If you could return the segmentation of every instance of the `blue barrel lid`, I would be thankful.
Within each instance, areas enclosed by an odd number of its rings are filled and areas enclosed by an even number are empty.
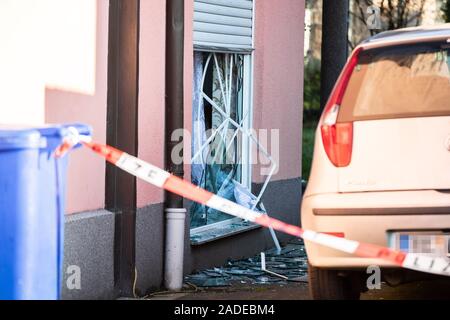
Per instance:
[[[42,136],[46,138],[46,149],[52,151],[56,149],[57,147],[61,145],[63,139],[68,133],[68,128],[72,127],[76,128],[80,135],[91,135],[92,129],[88,126],[83,124],[75,123],[70,124],[56,125],[48,125],[35,129],[38,130]],[[78,145],[74,147],[79,147]]]
[[[30,127],[6,126],[0,125],[0,150],[25,149],[41,148],[42,149],[53,150],[59,146],[62,142],[64,137],[67,135],[69,127],[75,127],[81,135],[91,135],[91,127],[81,124],[68,124],[66,125],[46,125],[38,127]]]
[[[42,141],[40,132],[36,129],[23,127],[5,126],[0,126],[0,150],[26,149],[33,149],[40,148],[42,145],[43,141]]]

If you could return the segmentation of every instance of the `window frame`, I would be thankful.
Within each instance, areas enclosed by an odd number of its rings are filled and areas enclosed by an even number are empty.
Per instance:
[[[252,43],[251,50],[245,50],[234,48],[229,48],[225,49],[215,48],[194,47],[194,51],[205,52],[234,53],[244,55],[244,66],[243,111],[244,116],[248,111],[248,115],[242,126],[248,130],[253,130],[254,102],[254,73],[255,65],[254,61],[255,45],[255,33],[256,23],[255,25],[256,16],[257,0],[252,1],[253,6],[252,10],[253,14],[252,21]],[[242,184],[248,187],[251,193],[252,191],[253,156],[252,149],[252,144],[256,141],[246,134],[242,140]],[[233,224],[238,220],[243,221],[242,219],[236,218],[232,218],[224,221],[212,224],[190,229],[191,244],[193,244],[192,239],[193,235],[213,229],[219,226],[223,226]],[[248,227],[239,229],[234,232],[225,234],[219,237],[202,242],[204,243],[230,236],[262,227],[252,223]],[[278,249],[280,245],[272,228],[270,228],[271,234]],[[262,189],[259,198],[260,199],[265,190],[273,172],[272,171]],[[273,164],[272,170],[275,169],[276,165],[270,157]]]
[[[243,68],[243,81],[242,114],[247,117],[243,121],[242,126],[245,131],[250,131],[253,127],[253,95],[254,73],[254,56],[253,52],[239,52],[214,50],[194,49],[194,51],[208,53],[218,53],[237,54],[242,55],[244,59]],[[251,138],[244,134],[242,137],[241,164],[242,169],[241,184],[247,187],[251,193],[252,187],[252,145]],[[222,228],[225,226],[230,225],[242,220],[243,219],[230,217],[230,219],[206,225],[193,228],[190,228],[191,244],[192,242],[192,236],[200,234],[200,233],[210,231],[218,227]],[[211,241],[234,235],[249,230],[255,229],[255,225],[248,225],[235,232],[232,232],[220,235],[209,241]],[[207,239],[206,241],[202,241],[202,243],[209,242]]]

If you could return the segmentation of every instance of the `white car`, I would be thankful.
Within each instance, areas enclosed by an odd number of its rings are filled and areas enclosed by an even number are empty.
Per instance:
[[[322,115],[317,131],[310,179],[303,199],[301,213],[302,227],[319,232],[330,233],[352,240],[394,248],[402,251],[449,257],[450,213],[450,24],[426,28],[411,28],[381,33],[364,42],[355,49],[336,84]],[[306,246],[310,267],[310,289],[313,299],[357,299],[367,279],[366,268],[372,265],[380,266],[383,275],[393,275],[391,268],[397,267],[383,260],[356,257],[306,241]]]

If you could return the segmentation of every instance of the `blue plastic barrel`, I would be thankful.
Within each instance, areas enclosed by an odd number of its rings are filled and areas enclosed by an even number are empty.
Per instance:
[[[90,134],[90,128],[85,125],[51,126],[36,128],[22,128],[0,127],[0,299],[5,300],[52,300],[60,298],[62,279],[65,195],[67,163],[67,156],[57,159],[53,155],[55,150],[62,142],[68,131],[67,127],[76,127],[81,134]]]

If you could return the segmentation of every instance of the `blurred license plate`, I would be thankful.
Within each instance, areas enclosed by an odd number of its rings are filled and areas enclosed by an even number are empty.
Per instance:
[[[450,257],[449,246],[450,238],[450,234],[440,233],[416,232],[393,232],[389,234],[389,242],[391,248],[405,252],[411,253],[415,253],[432,256],[445,256]]]

